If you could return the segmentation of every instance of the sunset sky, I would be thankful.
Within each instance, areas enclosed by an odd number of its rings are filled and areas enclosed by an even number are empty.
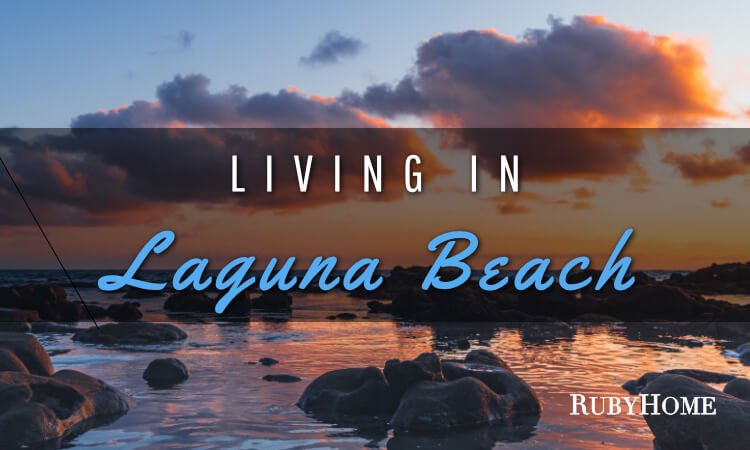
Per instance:
[[[147,238],[167,227],[178,232],[176,248],[154,262],[153,267],[174,267],[187,257],[210,256],[214,269],[236,256],[256,255],[261,263],[271,257],[334,255],[347,262],[362,257],[380,257],[385,265],[429,263],[426,243],[437,234],[454,229],[473,230],[482,240],[476,268],[494,256],[509,255],[513,266],[530,257],[550,257],[559,263],[572,256],[606,257],[625,228],[637,230],[627,250],[637,269],[690,269],[716,262],[749,260],[750,131],[711,130],[642,134],[640,127],[747,127],[750,108],[750,32],[742,21],[726,22],[726,9],[693,2],[624,3],[620,2],[539,2],[521,7],[507,2],[425,2],[393,3],[391,8],[348,2],[281,2],[266,4],[246,2],[145,2],[139,8],[94,2],[38,3],[34,9],[13,4],[0,6],[0,53],[10,70],[0,71],[0,126],[17,127],[393,127],[621,127],[635,129],[619,140],[599,139],[586,132],[574,148],[547,141],[520,152],[524,172],[520,194],[498,194],[495,147],[484,145],[481,135],[458,131],[450,147],[429,133],[384,137],[367,148],[339,150],[321,145],[315,155],[351,154],[345,173],[354,181],[361,168],[355,158],[379,145],[395,167],[413,150],[425,159],[426,193],[411,196],[402,191],[374,200],[363,196],[318,194],[333,182],[319,173],[316,193],[279,195],[272,201],[252,193],[243,198],[229,196],[228,145],[222,142],[210,156],[162,146],[135,148],[97,147],[81,136],[33,147],[9,132],[0,137],[0,150],[67,263],[76,268],[117,268],[127,264]],[[0,178],[0,268],[55,268],[54,261],[3,174]],[[468,192],[469,157],[478,153],[482,170],[479,193]],[[279,191],[296,179],[290,171],[281,177]],[[253,171],[263,153],[247,156]],[[289,157],[289,146],[267,150]]]

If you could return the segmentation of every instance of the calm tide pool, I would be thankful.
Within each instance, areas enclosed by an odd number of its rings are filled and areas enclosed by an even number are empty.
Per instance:
[[[70,334],[37,334],[46,349],[56,355],[52,359],[56,369],[70,368],[81,370],[133,395],[137,403],[132,410],[112,423],[89,431],[64,444],[72,448],[96,448],[106,444],[118,448],[342,448],[383,447],[502,448],[523,445],[534,448],[652,448],[652,436],[642,417],[614,417],[570,416],[569,392],[626,395],[619,385],[646,372],[678,368],[696,368],[747,376],[747,368],[720,353],[722,348],[706,337],[686,336],[704,342],[700,347],[684,345],[686,335],[673,340],[666,332],[648,326],[645,333],[637,326],[579,326],[565,337],[541,336],[532,330],[496,324],[452,324],[418,325],[376,320],[336,321],[299,320],[286,322],[256,321],[248,323],[176,323],[188,333],[188,339],[176,345],[109,348],[72,342]],[[448,340],[469,336],[474,348],[487,348],[497,353],[537,391],[544,408],[537,426],[520,429],[493,428],[452,434],[441,438],[394,437],[390,429],[361,430],[318,421],[297,408],[294,403],[309,382],[328,370],[369,365],[381,367],[388,358],[408,359],[432,350],[447,358],[461,357],[467,352],[448,349],[443,345]],[[191,369],[191,378],[171,390],[150,389],[140,375],[152,359],[168,356],[178,357]],[[302,383],[275,383],[261,380],[266,374],[292,374],[302,378]],[[281,361],[270,367],[250,363],[267,356]]]

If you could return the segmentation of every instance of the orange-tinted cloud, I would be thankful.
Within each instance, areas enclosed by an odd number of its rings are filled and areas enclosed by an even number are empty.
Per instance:
[[[721,209],[727,208],[731,207],[731,201],[727,200],[712,200],[711,203],[712,208]]]
[[[708,182],[724,180],[733,176],[740,175],[748,173],[750,166],[737,156],[721,157],[714,151],[709,149],[702,153],[680,154],[672,152],[668,152],[663,159],[664,163],[671,165],[678,171],[681,176],[689,180],[694,184],[700,184]]]
[[[413,75],[406,76],[396,86],[374,85],[361,94],[346,91],[340,98],[346,103],[386,117],[409,114],[430,118],[436,126],[495,127],[628,127],[689,126],[703,123],[707,119],[726,115],[720,110],[718,93],[710,86],[703,50],[694,43],[634,30],[607,22],[603,17],[575,17],[569,25],[552,19],[548,30],[528,30],[520,39],[510,39],[493,30],[474,30],[436,35],[419,46]]]

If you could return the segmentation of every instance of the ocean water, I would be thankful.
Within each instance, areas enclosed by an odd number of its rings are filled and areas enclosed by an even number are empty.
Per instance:
[[[110,423],[88,431],[64,443],[69,448],[270,448],[515,448],[652,448],[652,434],[640,416],[570,416],[570,393],[589,393],[593,395],[628,395],[619,386],[648,372],[679,368],[708,370],[748,377],[748,369],[725,352],[726,344],[701,334],[697,326],[695,334],[674,331],[667,325],[625,324],[575,326],[573,332],[557,335],[510,324],[478,323],[413,324],[392,320],[366,320],[366,302],[335,292],[324,294],[296,295],[290,321],[274,315],[260,317],[250,322],[170,321],[185,330],[189,339],[175,344],[113,348],[73,342],[70,334],[44,333],[36,335],[51,355],[55,369],[75,369],[99,378],[132,395],[136,402],[130,412]],[[307,384],[324,372],[347,367],[381,366],[391,358],[409,359],[433,350],[445,358],[461,358],[467,352],[446,347],[445,342],[468,337],[474,348],[484,348],[499,354],[537,393],[544,407],[539,422],[533,427],[506,428],[497,427],[458,432],[437,438],[395,436],[388,427],[362,429],[319,421],[294,406]],[[163,357],[178,357],[192,370],[189,380],[171,389],[152,389],[141,377],[150,360]],[[74,274],[86,300],[103,304],[123,301],[119,293],[105,294],[92,287],[97,275],[92,272]],[[59,274],[34,272],[21,274],[0,273],[0,282],[34,281],[42,283],[59,281]],[[142,303],[149,320],[168,320],[159,309],[163,298]],[[275,383],[262,380],[266,374],[292,374],[303,379],[296,383]],[[326,321],[325,316],[346,311],[360,316],[354,321]],[[250,363],[269,356],[281,362],[270,367]]]

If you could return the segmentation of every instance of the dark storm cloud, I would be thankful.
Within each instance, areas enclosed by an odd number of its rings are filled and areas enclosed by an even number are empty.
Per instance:
[[[309,55],[300,58],[300,63],[310,66],[315,66],[332,64],[340,62],[343,58],[350,58],[355,56],[361,52],[365,47],[362,41],[353,37],[343,35],[337,31],[333,30],[325,34],[315,46]]]

